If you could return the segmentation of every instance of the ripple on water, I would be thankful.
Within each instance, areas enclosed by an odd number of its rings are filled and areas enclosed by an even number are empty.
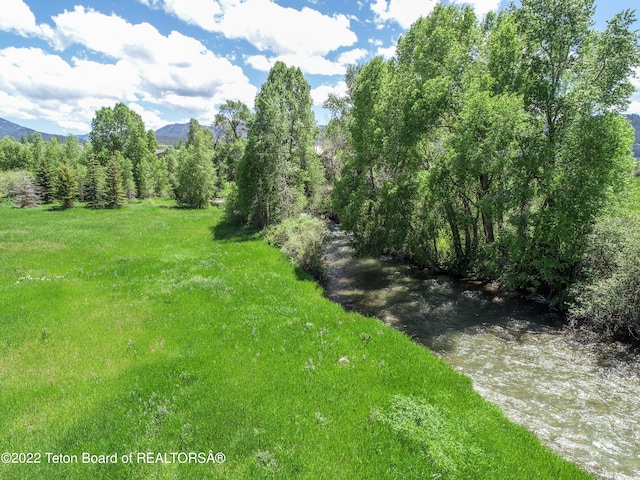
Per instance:
[[[640,478],[640,413],[638,406],[640,395],[640,358],[621,345],[604,345],[576,337],[562,328],[557,318],[534,305],[501,295],[491,286],[485,288],[453,281],[444,276],[430,276],[389,259],[355,259],[344,235],[334,230],[325,257],[328,268],[327,295],[345,306],[378,318],[418,339],[455,368],[472,379],[476,390],[488,400],[498,405],[512,419],[529,429],[551,448],[601,478],[627,480]]]

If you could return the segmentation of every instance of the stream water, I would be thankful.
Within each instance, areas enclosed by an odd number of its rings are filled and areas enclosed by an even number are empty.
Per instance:
[[[391,258],[356,258],[347,235],[334,226],[324,253],[327,266],[326,292],[329,298],[347,308],[373,316],[405,332],[443,358],[454,368],[471,378],[478,393],[501,408],[509,418],[530,430],[542,441],[565,458],[581,466],[599,478],[622,480],[640,479],[640,355],[621,344],[602,344],[564,329],[561,319],[541,305],[503,294],[490,287],[457,281],[444,276],[435,276],[403,264]]]

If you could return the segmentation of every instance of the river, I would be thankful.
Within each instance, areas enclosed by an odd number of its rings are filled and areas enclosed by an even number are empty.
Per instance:
[[[435,276],[390,258],[355,258],[348,236],[333,226],[324,254],[327,267],[326,292],[328,297],[346,308],[379,318],[384,323],[399,329],[443,358],[454,368],[472,379],[476,391],[489,401],[499,406],[509,418],[528,429],[553,450],[600,478],[622,480],[640,479],[640,354],[619,343],[603,344],[565,328],[561,319],[541,305],[499,292],[492,287],[457,281],[441,275]]]

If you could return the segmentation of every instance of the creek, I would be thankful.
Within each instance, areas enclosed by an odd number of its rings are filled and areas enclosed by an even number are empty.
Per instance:
[[[392,258],[357,258],[349,243],[349,237],[335,226],[331,226],[331,233],[325,249],[325,260],[327,267],[325,289],[328,297],[348,309],[379,318],[384,323],[399,329],[443,359],[454,368],[472,379],[475,390],[487,400],[499,406],[510,419],[526,428],[557,453],[600,478],[622,480],[640,479],[640,354],[622,343],[604,343],[567,329],[562,319],[542,305],[500,292],[490,286],[458,281],[443,275],[433,275]]]

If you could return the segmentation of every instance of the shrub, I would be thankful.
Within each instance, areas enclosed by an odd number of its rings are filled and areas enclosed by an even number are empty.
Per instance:
[[[269,244],[279,247],[285,254],[289,256],[294,264],[303,269],[315,277],[321,279],[324,275],[324,269],[322,257],[322,250],[323,244],[328,234],[328,229],[323,221],[305,214],[303,214],[295,218],[286,219],[280,223],[265,230],[264,237]]]
[[[35,208],[40,200],[40,191],[38,186],[32,177],[26,172],[21,172],[17,179],[14,180],[8,193],[13,200],[13,206],[21,208]]]
[[[582,322],[602,332],[609,334],[624,334],[639,338],[640,334],[640,214],[630,213],[622,217],[607,217],[599,222],[589,239],[589,247],[584,257],[582,266],[584,279],[572,292],[575,300],[570,310],[570,316],[573,323]]]

